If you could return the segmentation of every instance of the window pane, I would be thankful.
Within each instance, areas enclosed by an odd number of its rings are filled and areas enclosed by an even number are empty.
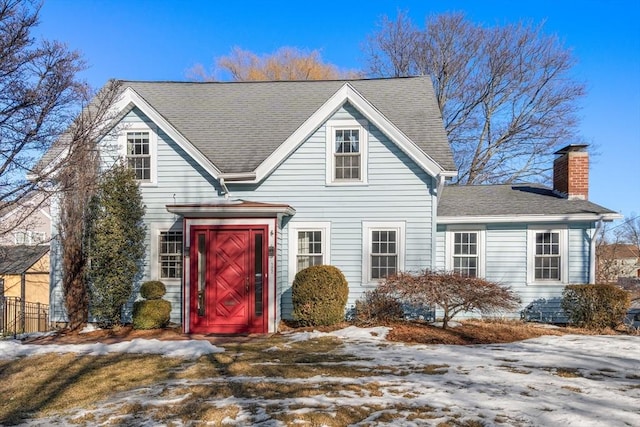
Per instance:
[[[150,181],[151,177],[151,163],[149,137],[149,132],[129,132],[127,135],[127,162],[129,167],[133,169],[137,180],[144,181]]]
[[[161,232],[159,236],[159,252],[160,274],[160,278],[169,278],[180,279],[182,276],[182,258],[183,236],[181,231],[169,231],[165,232]]]
[[[313,265],[321,265],[323,261],[322,231],[316,230],[311,231],[298,231],[297,267],[296,272]]]
[[[262,316],[263,312],[263,233],[256,233],[254,237],[254,274],[255,279],[254,296],[254,312],[256,316]]]
[[[371,279],[381,279],[397,272],[397,234],[395,230],[372,230],[371,235]]]

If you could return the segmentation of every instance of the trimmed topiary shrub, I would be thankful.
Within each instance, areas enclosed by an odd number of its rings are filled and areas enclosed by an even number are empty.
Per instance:
[[[568,317],[570,322],[578,326],[593,329],[614,328],[622,323],[629,308],[630,304],[630,293],[614,285],[596,284],[598,285],[568,285],[563,292],[563,298],[561,304]]]
[[[158,299],[154,299],[152,300],[143,300],[134,302],[133,311],[133,325],[134,329],[155,329],[167,327],[170,319],[171,305],[169,301]]]
[[[346,306],[348,295],[348,284],[343,274],[337,267],[328,265],[315,265],[302,270],[296,274],[292,287],[293,317],[300,326],[323,326],[335,324],[344,320]]]
[[[141,286],[140,291],[140,295],[144,298],[148,300],[154,300],[161,299],[166,293],[166,288],[163,282],[155,280],[144,282]]]
[[[154,329],[163,328],[167,326],[170,320],[171,302],[161,299],[166,293],[166,288],[163,282],[157,280],[144,282],[141,286],[140,293],[144,300],[134,302],[132,317],[134,329]]]
[[[382,292],[377,288],[373,290],[365,292],[362,299],[356,301],[354,319],[357,324],[369,324],[383,322],[391,322],[404,319],[404,311],[401,302],[387,293]]]

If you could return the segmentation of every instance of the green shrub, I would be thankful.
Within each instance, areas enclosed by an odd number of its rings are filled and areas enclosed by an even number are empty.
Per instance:
[[[306,268],[296,274],[292,287],[293,317],[300,326],[318,326],[335,324],[344,320],[345,311],[348,295],[348,284],[343,274],[338,268],[328,265],[319,265]]]
[[[591,329],[614,328],[622,323],[630,305],[630,296],[628,292],[614,285],[570,285],[565,288],[561,305],[568,317],[570,322],[578,326]]]
[[[154,299],[150,300],[134,301],[133,312],[133,325],[134,329],[154,329],[163,328],[167,326],[170,320],[171,304],[169,301],[159,299]]]
[[[356,323],[363,324],[368,324],[382,322],[390,322],[404,319],[404,311],[401,303],[394,297],[385,292],[383,292],[378,288],[367,292],[366,291],[361,300],[356,301],[355,306],[355,314],[354,319]]]
[[[154,300],[161,299],[166,293],[166,288],[163,282],[155,280],[144,282],[141,286],[140,291],[140,295],[144,298],[148,300]]]

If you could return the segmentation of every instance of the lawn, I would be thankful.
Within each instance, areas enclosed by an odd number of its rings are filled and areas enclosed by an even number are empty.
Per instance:
[[[331,426],[414,425],[453,426],[639,425],[640,377],[640,337],[625,335],[580,335],[578,330],[548,329],[511,322],[466,322],[448,331],[417,324],[396,324],[391,327],[357,328],[347,325],[337,330],[293,330],[271,336],[236,339],[188,339],[168,330],[161,333],[136,333],[124,329],[111,334],[101,330],[90,334],[39,338],[38,344],[0,341],[0,424],[155,425],[288,425]]]

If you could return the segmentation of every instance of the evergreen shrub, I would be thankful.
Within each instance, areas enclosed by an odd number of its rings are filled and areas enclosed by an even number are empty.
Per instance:
[[[171,304],[170,302],[162,299],[153,299],[151,300],[142,300],[134,302],[133,311],[133,325],[134,329],[154,329],[163,328],[167,326],[170,320]]]
[[[156,280],[144,282],[141,286],[140,291],[140,295],[144,298],[148,300],[152,300],[161,299],[166,293],[166,288],[163,282]]]
[[[630,304],[630,296],[628,292],[614,285],[600,284],[594,285],[568,285],[563,292],[563,296],[561,305],[568,317],[570,322],[578,326],[593,329],[614,328],[622,323],[629,308]]]
[[[293,319],[301,326],[324,326],[336,324],[344,320],[346,306],[348,295],[348,284],[343,274],[337,267],[328,265],[315,265],[302,270],[296,274],[292,287]]]

